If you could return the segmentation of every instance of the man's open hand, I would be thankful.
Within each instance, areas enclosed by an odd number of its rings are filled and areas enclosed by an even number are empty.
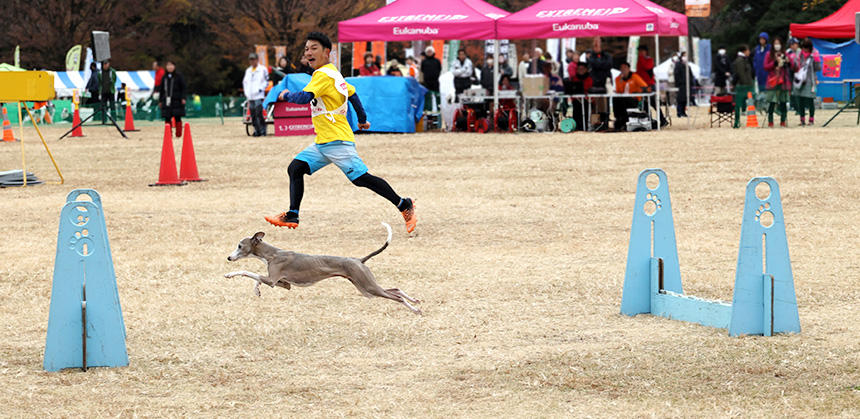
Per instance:
[[[284,91],[283,91],[279,94],[278,99],[282,101],[286,99],[286,95],[289,93],[290,93],[288,89],[284,89]]]

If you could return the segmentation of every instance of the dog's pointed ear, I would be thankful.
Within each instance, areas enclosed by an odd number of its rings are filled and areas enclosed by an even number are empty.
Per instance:
[[[265,233],[263,232],[257,232],[251,239],[251,243],[255,245],[259,244],[262,240],[262,239],[265,235]]]

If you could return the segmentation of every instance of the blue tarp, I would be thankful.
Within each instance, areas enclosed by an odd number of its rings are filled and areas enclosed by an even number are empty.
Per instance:
[[[371,125],[369,132],[386,132],[409,133],[415,132],[415,124],[421,117],[423,113],[424,99],[427,89],[420,85],[412,78],[387,76],[377,77],[354,77],[346,78],[347,82],[355,87]],[[289,74],[285,79],[271,89],[264,102],[265,107],[277,100],[277,96],[286,88],[292,91],[298,91],[304,88],[310,80],[311,76],[304,74]],[[348,116],[353,130],[357,131],[357,118],[350,104]]]
[[[846,79],[860,79],[860,44],[855,43],[853,40],[840,44],[836,44],[823,40],[812,38],[814,47],[818,50],[821,55],[830,54],[842,54],[841,73],[839,78],[823,77],[821,72],[817,73],[819,82],[817,96],[822,97],[832,97],[837,101],[843,101],[848,99],[843,93],[843,87],[841,80]],[[820,83],[822,82],[839,82],[841,83]]]

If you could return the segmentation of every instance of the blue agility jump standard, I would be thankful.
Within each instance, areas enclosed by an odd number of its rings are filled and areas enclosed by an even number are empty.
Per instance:
[[[43,368],[48,371],[57,371],[64,368],[82,368],[85,372],[88,366],[103,366],[108,367],[127,366],[129,362],[126,347],[126,335],[101,199],[98,193],[91,189],[77,189],[70,193],[61,212],[59,228]],[[89,196],[90,200],[78,200],[83,195]]]
[[[778,182],[769,177],[755,177],[747,183],[734,291],[733,303],[703,299],[683,294],[670,196],[666,174],[662,169],[647,169],[640,173],[637,186],[621,307],[621,313],[630,316],[645,313],[729,330],[729,336],[756,335],[771,336],[775,333],[800,333],[800,325]]]

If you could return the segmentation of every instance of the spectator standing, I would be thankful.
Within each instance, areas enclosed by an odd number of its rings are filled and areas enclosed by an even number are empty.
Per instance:
[[[565,53],[565,58],[564,65],[566,69],[566,74],[567,78],[571,78],[575,73],[576,69],[576,65],[579,60],[578,54],[572,49],[567,49]]]
[[[181,74],[176,71],[174,61],[168,60],[165,64],[166,72],[159,87],[159,105],[164,122],[169,124],[173,123],[176,137],[182,137],[182,117],[186,114],[185,110],[186,98],[186,84]]]
[[[766,88],[767,77],[768,73],[764,68],[764,60],[766,55],[770,50],[770,46],[768,45],[769,39],[769,35],[765,32],[761,32],[758,39],[759,44],[756,46],[753,58],[753,67],[759,92],[764,92]]]
[[[152,62],[152,69],[154,72],[154,92],[158,92],[162,81],[162,79],[165,73],[165,69],[159,65],[159,63],[157,60]]]
[[[101,72],[96,73],[98,74],[97,81],[100,88],[101,95],[100,100],[103,111],[102,114],[102,123],[106,125],[107,119],[107,113],[109,110],[112,119],[116,121],[115,97],[116,89],[116,83],[117,77],[116,72],[111,66],[110,60],[106,60],[102,62]]]
[[[543,56],[543,50],[538,47],[533,50],[530,60],[528,74],[543,74],[543,63],[545,62]]]
[[[626,62],[621,64],[619,69],[621,73],[615,80],[615,92],[621,94],[633,94],[646,92],[648,88],[647,84],[638,74],[631,72],[629,63]],[[627,110],[629,108],[637,107],[639,98],[633,97],[615,97],[613,100],[613,108],[615,119],[615,131],[626,131],[627,122],[629,118]]]
[[[593,42],[593,47],[588,56],[588,63],[590,68],[593,85],[589,93],[603,94],[607,93],[607,80],[611,85],[611,72],[613,57],[602,50],[601,38],[595,38]],[[604,98],[597,98],[593,101],[600,118],[600,124],[597,129],[602,131],[608,129],[609,115],[608,99]]]
[[[480,79],[482,87],[487,90],[488,94],[493,94],[494,90],[493,70],[494,66],[494,61],[492,57],[487,57],[485,61],[485,65],[481,69],[481,75]]]
[[[794,63],[800,51],[801,53],[800,42],[797,38],[791,37],[789,43],[789,50],[785,53],[789,63],[790,78],[793,82],[794,79]],[[794,110],[796,115],[800,116],[799,101],[797,91],[794,87],[791,91],[789,98],[789,108]]]
[[[518,82],[522,87],[524,76],[528,74],[530,63],[530,56],[527,54],[523,54],[522,61],[519,62],[517,70],[517,78]]]
[[[268,82],[268,71],[262,66],[258,65],[258,58],[256,52],[249,54],[249,66],[246,70],[243,80],[243,85],[244,93],[248,101],[248,105],[250,110],[254,132],[253,137],[265,136],[267,128],[263,115],[262,103],[265,97],[265,92]]]
[[[714,60],[714,82],[717,95],[722,95],[728,93],[727,84],[731,74],[731,65],[725,47],[720,46],[718,50],[717,55]]]
[[[96,62],[90,62],[90,70],[91,74],[86,86],[86,89],[89,93],[89,98],[85,103],[89,104],[93,103],[97,103],[100,101],[99,86],[99,76]]]
[[[454,60],[451,70],[454,76],[455,97],[455,101],[459,102],[459,95],[464,91],[470,88],[471,84],[471,79],[474,74],[473,62],[467,57],[465,49],[460,49],[456,60]]]
[[[782,42],[779,37],[775,37],[772,44],[770,52],[765,56],[764,67],[768,74],[766,86],[766,95],[768,103],[768,127],[774,127],[773,115],[776,107],[780,114],[780,127],[786,127],[787,105],[790,89],[791,91],[791,81],[789,73],[789,64],[785,53],[782,49]]]
[[[691,69],[687,60],[686,54],[682,52],[680,57],[673,70],[675,85],[678,88],[676,108],[678,117],[688,117],[686,111],[689,100],[695,107],[695,103],[687,94],[693,92],[696,82]],[[689,92],[688,91],[688,79],[689,81]]]
[[[415,61],[414,57],[406,57],[406,66],[407,76],[412,78],[418,81],[420,73]]]
[[[748,93],[754,92],[755,86],[755,81],[752,66],[749,59],[750,53],[749,46],[743,45],[738,48],[737,56],[732,64],[732,68],[734,88],[735,113],[734,128],[739,128],[742,113],[745,108]]]
[[[273,67],[270,75],[270,79],[274,86],[278,84],[285,78],[287,74],[291,73],[291,67],[286,57],[282,56],[277,59],[277,65]]]
[[[636,75],[646,83],[648,92],[655,92],[656,80],[654,76],[654,71],[655,63],[653,58],[648,55],[649,51],[647,45],[640,45],[637,50],[638,54]],[[648,99],[651,107],[653,107],[660,115],[660,121],[661,127],[669,124],[668,121],[658,108],[656,97],[653,96]]]
[[[425,97],[425,110],[436,111],[438,108],[440,94],[439,79],[441,72],[441,62],[435,56],[435,50],[432,46],[428,46],[425,50],[425,57],[422,61],[420,67],[423,78],[423,85],[428,89],[428,93]]]
[[[595,38],[593,45],[593,49],[589,57],[588,62],[591,72],[593,83],[592,92],[597,93],[607,93],[606,84],[607,80],[611,81],[612,56],[603,51],[600,38]]]
[[[797,91],[799,109],[801,118],[801,125],[806,125],[805,114],[807,109],[809,112],[809,125],[814,125],[814,99],[816,95],[818,81],[816,77],[816,72],[821,71],[821,58],[815,50],[811,41],[807,38],[802,41],[801,46],[801,51],[795,55],[795,60],[792,64],[794,72],[793,88]]]
[[[508,62],[506,55],[501,55],[500,53],[499,58],[499,76],[507,75],[510,77],[514,77],[513,71]]]
[[[373,62],[373,53],[366,53],[364,56],[364,64],[359,70],[359,76],[377,76],[381,75],[379,67]]]
[[[578,62],[573,72],[566,87],[566,94],[575,95],[587,95],[593,84],[587,63],[583,62]],[[577,98],[572,100],[572,116],[576,123],[576,130],[584,130],[583,107],[585,101]]]

